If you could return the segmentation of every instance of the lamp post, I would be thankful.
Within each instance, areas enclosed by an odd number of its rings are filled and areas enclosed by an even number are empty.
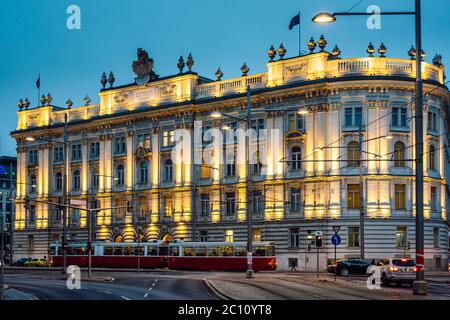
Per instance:
[[[253,278],[253,259],[252,228],[253,230],[252,221],[252,211],[251,207],[252,203],[251,198],[252,181],[250,175],[250,161],[249,157],[250,153],[249,136],[249,132],[246,133],[245,142],[246,140],[246,180],[247,186],[246,191],[247,203],[246,207],[247,225],[247,263],[246,278]],[[241,118],[232,116],[218,112],[213,112],[210,117],[216,118],[220,118],[224,116],[247,124],[247,132],[250,129],[251,121],[251,92],[250,85],[247,85],[246,89],[247,93],[247,101],[246,118]]]
[[[415,0],[415,11],[411,12],[381,12],[380,15],[415,15],[415,21],[416,55],[416,71],[415,94],[415,166],[415,176],[416,182],[415,186],[416,202],[415,233],[416,231],[416,261],[417,267],[416,278],[413,288],[414,295],[427,295],[427,287],[424,275],[424,229],[423,206],[423,193],[424,189],[423,170],[423,84],[421,70],[422,72],[422,58],[421,54],[422,50],[421,29],[421,0]],[[312,21],[318,23],[328,23],[336,21],[336,16],[369,16],[373,13],[361,12],[339,12],[331,14],[324,12],[313,17]]]

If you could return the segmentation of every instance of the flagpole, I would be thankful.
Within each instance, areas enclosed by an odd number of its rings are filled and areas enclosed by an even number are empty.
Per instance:
[[[38,82],[39,80],[38,91],[38,99],[37,103],[38,102],[37,106],[40,107],[40,75],[39,73]]]
[[[299,56],[301,56],[301,21],[300,10],[299,12],[299,26],[298,24],[299,32]]]

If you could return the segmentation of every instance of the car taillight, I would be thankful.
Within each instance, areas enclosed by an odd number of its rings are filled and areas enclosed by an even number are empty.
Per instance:
[[[398,268],[396,267],[389,267],[389,270],[392,272],[397,272],[398,270]]]
[[[338,265],[334,264],[331,264],[330,267],[336,267]]]
[[[413,272],[417,272],[417,267],[414,267]]]

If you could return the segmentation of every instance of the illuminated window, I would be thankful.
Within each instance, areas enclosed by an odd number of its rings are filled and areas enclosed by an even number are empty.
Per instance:
[[[406,186],[403,184],[396,184],[395,187],[395,209],[399,210],[403,210],[406,208],[405,193]]]
[[[209,179],[211,176],[211,168],[207,165],[203,163],[201,167],[201,178],[204,179]]]
[[[163,133],[163,147],[169,147],[174,145],[175,143],[174,130],[165,130]]]
[[[291,113],[287,115],[287,120],[286,118],[287,126],[286,124],[287,130],[287,131],[298,130],[304,130],[304,116],[296,113]]]
[[[359,247],[359,238],[360,236],[359,227],[348,227],[348,247]]]
[[[397,227],[396,238],[396,246],[399,248],[405,248],[407,245],[407,227]]]
[[[117,220],[121,220],[124,218],[125,214],[125,209],[126,211],[125,204],[125,200],[121,198],[117,199],[115,201],[116,210],[115,208],[115,216]]]
[[[347,166],[350,167],[358,167],[359,165],[360,156],[359,143],[355,141],[351,141],[347,146]]]
[[[171,194],[164,194],[162,198],[162,207],[164,211],[164,215],[167,217],[171,217],[173,214],[173,199]]]
[[[435,164],[436,162],[436,151],[434,145],[430,145],[428,155],[429,153],[429,170],[435,170],[436,166]]]
[[[148,134],[141,134],[137,136],[137,141],[138,147],[143,148],[147,151],[150,151],[151,146],[151,142],[150,135]]]
[[[252,235],[253,241],[261,241],[261,230],[259,229],[253,229],[252,231]]]
[[[347,187],[347,199],[348,197],[347,205],[348,209],[360,209],[360,191],[359,189],[360,185],[358,184],[348,184]]]
[[[404,167],[405,165],[405,146],[403,142],[398,141],[398,142],[395,143],[394,148],[394,166],[397,167]]]
[[[233,230],[227,229],[229,230],[225,230],[225,242],[233,242],[234,240],[234,234]]]

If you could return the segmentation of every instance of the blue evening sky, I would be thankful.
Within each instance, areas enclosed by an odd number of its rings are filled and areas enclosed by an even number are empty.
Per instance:
[[[317,25],[311,22],[311,17],[319,11],[346,11],[359,0],[174,0],[2,0],[0,14],[0,96],[2,101],[0,127],[0,155],[15,155],[15,141],[8,135],[17,125],[17,103],[19,98],[29,97],[34,107],[37,103],[36,78],[41,74],[41,94],[50,92],[54,98],[54,105],[63,106],[69,96],[78,107],[87,93],[97,104],[100,76],[103,71],[113,71],[116,77],[116,85],[132,83],[134,76],[131,67],[138,47],[143,47],[155,61],[155,70],[161,77],[177,73],[176,64],[180,55],[186,57],[191,51],[195,60],[194,70],[201,75],[212,78],[219,65],[224,73],[224,79],[239,76],[241,66],[245,61],[250,68],[250,74],[266,71],[267,50],[272,44],[277,48],[282,42],[288,50],[287,57],[298,53],[298,30],[288,31],[289,20],[300,10],[302,14],[302,38],[303,48],[311,35],[317,39],[323,33],[327,39],[329,51],[337,43],[342,51],[342,57],[357,57],[366,56],[365,50],[370,40],[377,47],[383,41],[388,49],[387,55],[407,58],[407,51],[414,42],[414,19],[408,16],[382,18],[382,30],[368,30],[365,17],[350,17],[342,18],[332,25]],[[436,52],[442,53],[445,66],[450,64],[450,25],[447,20],[450,6],[450,0],[429,0],[423,1],[423,44],[427,55],[426,60],[430,62]],[[403,10],[410,11],[414,9],[414,0],[365,0],[352,11],[365,11],[370,4],[378,5],[385,11]],[[71,3],[81,7],[81,30],[68,30],[66,26],[66,9]]]

